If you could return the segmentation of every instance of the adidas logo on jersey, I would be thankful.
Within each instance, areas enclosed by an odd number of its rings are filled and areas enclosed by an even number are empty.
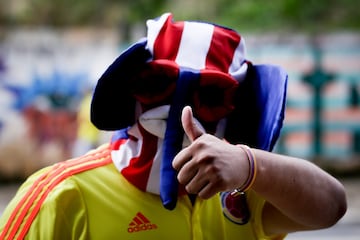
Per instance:
[[[142,213],[138,212],[131,222],[130,223],[128,228],[128,232],[131,233],[142,231],[157,229],[157,225],[150,222]]]

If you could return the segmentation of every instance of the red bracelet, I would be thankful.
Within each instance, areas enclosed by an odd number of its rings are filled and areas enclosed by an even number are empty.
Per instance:
[[[243,193],[250,189],[254,182],[255,182],[257,171],[256,158],[251,148],[246,145],[238,144],[238,146],[242,148],[246,154],[249,162],[249,174],[246,180],[242,186],[234,190],[233,189],[232,195],[236,195],[240,193]]]

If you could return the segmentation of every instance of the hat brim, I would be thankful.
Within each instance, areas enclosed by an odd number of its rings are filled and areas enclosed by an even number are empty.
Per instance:
[[[90,117],[92,122],[98,129],[110,131],[124,128],[133,124],[135,120],[135,106],[136,102],[129,90],[130,88],[129,75],[134,72],[151,57],[151,54],[145,50],[146,40],[135,44],[121,54],[108,68],[98,81],[96,86],[94,92],[91,104],[91,108]]]

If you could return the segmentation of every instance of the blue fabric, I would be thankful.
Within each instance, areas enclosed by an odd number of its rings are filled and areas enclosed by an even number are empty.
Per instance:
[[[164,207],[170,210],[174,209],[176,205],[178,194],[178,188],[177,173],[172,166],[172,162],[177,153],[182,149],[182,145],[184,133],[181,120],[182,109],[188,104],[190,104],[189,99],[194,89],[198,85],[199,79],[199,74],[188,70],[180,69],[180,73],[177,82],[176,89],[174,94],[172,103],[170,107],[165,134],[163,148],[163,158],[161,163],[160,178],[160,194]]]
[[[145,64],[145,62],[151,58],[150,53],[145,48],[146,40],[141,40],[131,46],[126,50],[114,61],[100,78],[96,86],[92,100],[91,107],[91,121],[96,127],[102,130],[116,130],[128,127],[135,123],[135,100],[132,94],[132,83],[130,77],[133,73],[138,71],[139,68]]]
[[[272,150],[279,136],[283,123],[285,110],[287,81],[287,74],[281,67],[273,65],[250,65],[248,71],[246,78],[240,85],[236,94],[235,103],[236,107],[227,119],[227,125],[225,133],[225,138],[230,142],[234,144],[242,143],[257,148],[270,151]]]
[[[113,143],[114,142],[121,139],[128,139],[129,137],[128,133],[129,127],[127,128],[121,129],[114,132],[112,136],[111,142]]]
[[[255,66],[255,72],[258,77],[254,79],[257,85],[255,94],[258,98],[257,107],[262,110],[259,124],[259,128],[257,132],[258,144],[258,148],[271,151],[273,148],[279,136],[281,128],[282,128],[285,111],[287,81],[287,73],[282,69],[276,66],[268,65]]]

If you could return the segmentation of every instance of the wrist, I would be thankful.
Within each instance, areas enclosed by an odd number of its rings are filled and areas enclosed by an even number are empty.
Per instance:
[[[256,157],[252,149],[246,145],[240,144],[236,145],[239,146],[244,152],[247,158],[247,159],[249,166],[248,174],[246,179],[242,185],[234,190],[233,190],[232,194],[244,193],[245,192],[251,188],[255,181],[257,174],[257,166]]]

